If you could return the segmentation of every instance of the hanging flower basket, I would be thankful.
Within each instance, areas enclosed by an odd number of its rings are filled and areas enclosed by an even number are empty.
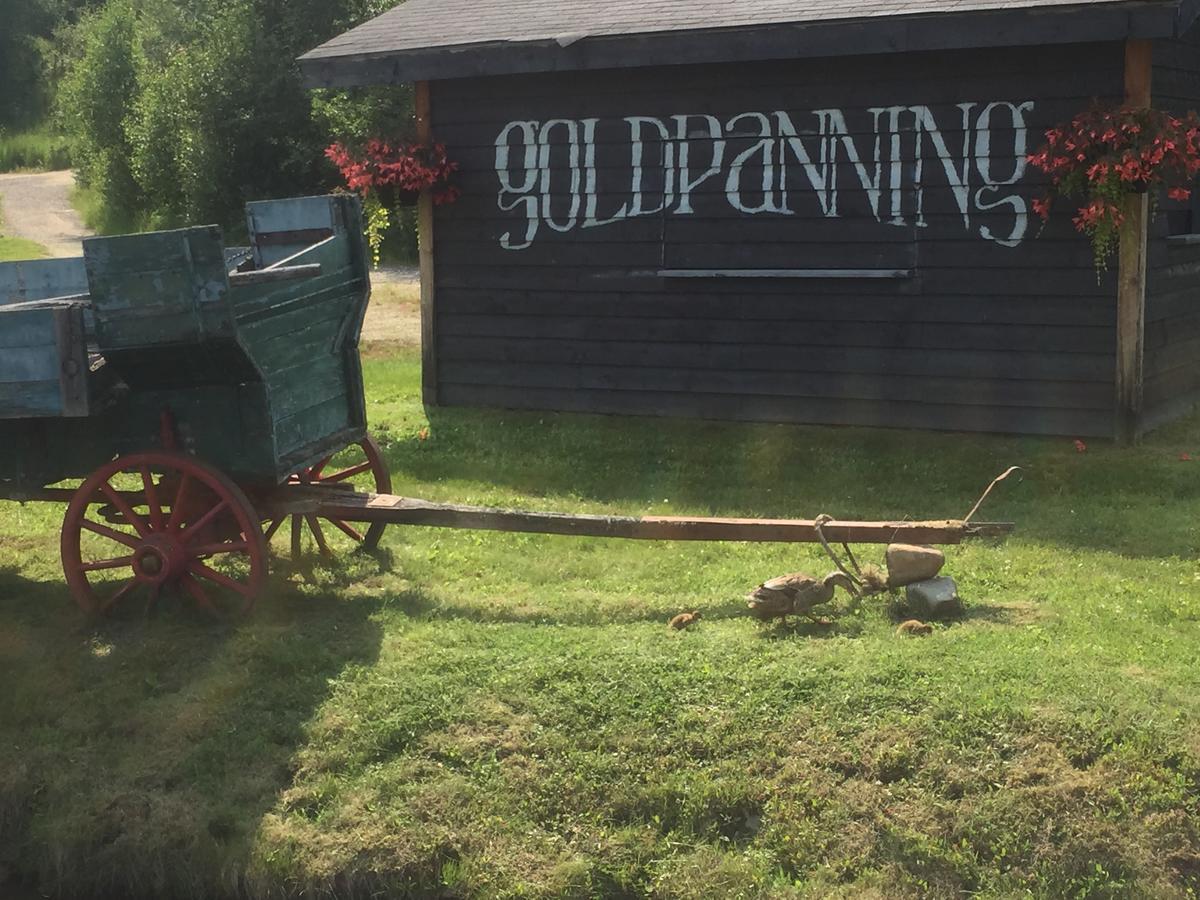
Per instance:
[[[1171,200],[1186,201],[1200,169],[1200,120],[1194,111],[1181,119],[1161,110],[1128,107],[1110,108],[1098,106],[1047,132],[1045,145],[1027,161],[1051,177],[1047,194],[1033,200],[1033,211],[1046,221],[1059,198],[1083,199],[1073,219],[1076,229],[1090,238],[1097,272],[1103,271],[1117,247],[1125,217],[1125,200],[1129,195],[1153,192],[1154,199],[1162,188]]]
[[[424,190],[430,191],[434,203],[440,205],[455,202],[462,192],[449,181],[459,165],[449,160],[444,145],[385,141],[372,138],[360,152],[354,152],[341,143],[334,143],[324,153],[340,170],[348,188],[363,195],[367,224],[366,231],[375,264],[378,265],[383,236],[391,223],[393,210],[415,205]]]

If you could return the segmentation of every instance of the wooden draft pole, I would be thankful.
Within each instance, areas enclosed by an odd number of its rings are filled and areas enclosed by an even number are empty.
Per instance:
[[[386,494],[360,493],[349,483],[283,485],[263,502],[260,510],[266,518],[275,519],[290,515],[315,515],[339,521],[513,532],[653,540],[779,542],[844,543],[875,543],[956,544],[971,538],[1002,538],[1014,530],[1013,523],[971,521],[997,485],[1022,470],[1013,466],[994,479],[964,519],[877,521],[836,520],[825,514],[814,520],[646,516],[642,517],[535,512],[435,502]]]
[[[422,400],[427,407],[439,405],[436,351],[434,253],[434,207],[431,188],[421,192],[418,202],[418,219],[422,366]],[[416,82],[414,99],[417,139],[421,144],[432,145],[432,113],[430,83],[426,81]]]
[[[495,531],[652,540],[780,542],[807,542],[878,543],[957,544],[972,538],[1001,538],[1014,531],[1013,523],[960,520],[908,521],[840,521],[825,517],[815,520],[645,516],[639,517],[538,512],[470,506],[389,495],[369,494],[335,486],[286,486],[267,507],[270,516],[311,513],[340,521]]]
[[[1132,444],[1137,440],[1143,405],[1143,368],[1149,208],[1149,193],[1128,195],[1124,205],[1125,222],[1120,236],[1116,328],[1117,360],[1115,382],[1115,437],[1120,444]],[[1133,38],[1125,43],[1125,104],[1132,107],[1150,107],[1151,101],[1153,41]]]

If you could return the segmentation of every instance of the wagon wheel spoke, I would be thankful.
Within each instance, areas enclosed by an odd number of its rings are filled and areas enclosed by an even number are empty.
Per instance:
[[[88,519],[83,519],[80,526],[86,530],[109,539],[132,549],[137,548],[140,544],[137,538],[104,525]]]
[[[194,576],[201,577],[246,597],[251,596],[253,592],[250,586],[213,569],[201,561],[194,561],[189,566],[189,572]]]
[[[154,584],[149,586],[148,591],[148,596],[145,608],[147,616],[154,609],[158,602],[161,594],[161,585]]]
[[[328,521],[344,533],[351,539],[358,543],[364,542],[364,535],[342,520],[327,517],[323,517]]]
[[[210,598],[199,582],[192,574],[188,573],[179,580],[185,590],[195,601],[201,609],[215,616],[219,615]]]
[[[133,527],[140,537],[144,538],[148,536],[151,530],[146,521],[134,511],[128,501],[106,480],[99,485],[100,491],[107,497],[109,501],[118,511],[126,522]]]
[[[315,514],[308,514],[305,518],[314,536],[320,552],[322,556],[331,557],[332,554],[325,539],[324,533],[319,520]]]
[[[285,522],[287,517],[283,516],[275,519],[264,533],[264,538],[268,543],[274,536]]]
[[[127,556],[123,557],[108,559],[85,563],[81,567],[84,572],[91,572],[117,569],[132,565],[134,561],[134,556]]]
[[[184,514],[185,502],[191,482],[191,475],[185,471],[181,478],[172,507],[172,511],[166,526],[166,531],[175,531],[182,526],[181,520]]]
[[[180,535],[180,540],[187,544],[203,531],[206,527],[214,522],[217,516],[229,508],[229,500],[221,500],[218,504],[209,509],[200,519],[185,528]]]
[[[157,487],[154,482],[152,474],[148,465],[142,465],[140,469],[151,527],[155,531],[162,531],[164,523],[162,507],[159,501]]]
[[[335,483],[344,481],[357,475],[372,471],[373,465],[369,460],[365,462],[351,467],[328,476],[323,477],[316,479],[323,483]]]
[[[322,480],[322,473],[333,459],[333,455],[328,455],[309,470],[309,474],[312,480],[318,481]]]
[[[103,613],[110,610],[125,597],[127,596],[138,586],[139,582],[137,578],[130,578],[101,604],[99,610]]]
[[[191,553],[197,557],[208,557],[225,554],[245,552],[249,546],[246,541],[239,541],[197,546],[191,549]]]
[[[300,557],[301,553],[302,535],[302,526],[303,518],[298,514],[293,514],[291,524],[291,534],[290,539],[292,560],[297,561]]]

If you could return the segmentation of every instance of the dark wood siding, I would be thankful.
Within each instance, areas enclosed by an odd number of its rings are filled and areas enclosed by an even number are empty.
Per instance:
[[[1200,403],[1200,242],[1200,236],[1168,238],[1169,226],[1173,225],[1200,232],[1200,195],[1194,195],[1190,223],[1183,205],[1164,201],[1151,229],[1148,268],[1145,358],[1144,431],[1189,412]],[[1200,107],[1200,27],[1194,27],[1183,39],[1157,42],[1154,49],[1153,95],[1156,106],[1183,113]]]
[[[987,157],[979,117],[991,102],[1026,103],[1027,150],[1037,149],[1045,128],[1086,106],[1092,97],[1121,95],[1123,48],[1106,44],[1043,49],[905,55],[446,81],[433,84],[434,134],[461,164],[462,200],[437,209],[435,228],[437,396],[445,404],[1080,435],[1111,435],[1114,356],[1114,277],[1095,278],[1088,246],[1059,215],[1044,232],[1017,212],[1039,187],[1030,171],[1014,186],[981,191],[985,171],[998,184],[1013,174],[1018,150],[1011,107],[994,108]],[[556,119],[576,123],[549,126],[548,154],[526,172],[520,127],[510,134],[509,185],[548,178],[550,200],[537,197],[537,234],[525,249],[504,249],[527,238],[526,195],[500,192],[496,141],[509,122],[529,122],[535,132]],[[650,140],[659,126],[642,122],[642,207],[666,209],[584,228],[589,210],[596,221],[631,208],[631,116],[664,122],[669,140]],[[774,212],[740,213],[730,195],[730,174],[742,153],[739,201],[748,208],[764,204],[762,156],[750,152],[764,120],[770,124],[772,151],[788,161],[772,169]],[[682,127],[689,153],[690,213],[682,208],[681,140]],[[721,174],[700,178],[718,152],[709,119],[726,139]],[[830,110],[842,111],[846,140],[821,141],[818,124],[837,134]],[[839,184],[836,215],[813,179]],[[895,157],[887,124],[890,107],[901,107]],[[814,168],[804,169],[785,128],[791,126]],[[582,135],[572,151],[570,132],[581,133],[591,119],[593,161]],[[921,106],[941,138],[917,131]],[[1005,246],[983,235],[1007,239],[1022,227],[1026,233],[1018,246]],[[840,154],[821,169],[820,148]],[[878,176],[878,202],[863,183]],[[781,200],[785,169],[790,199]],[[846,155],[853,143],[860,166]]]

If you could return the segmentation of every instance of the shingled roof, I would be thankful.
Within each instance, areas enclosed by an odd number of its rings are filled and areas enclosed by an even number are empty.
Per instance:
[[[617,67],[675,62],[708,62],[805,56],[1177,36],[1195,20],[1200,0],[408,0],[392,10],[322,45],[299,59],[307,80],[313,86],[400,82],[475,75]]]

